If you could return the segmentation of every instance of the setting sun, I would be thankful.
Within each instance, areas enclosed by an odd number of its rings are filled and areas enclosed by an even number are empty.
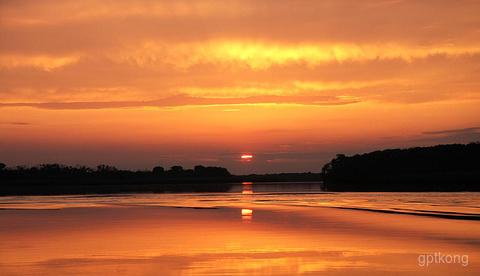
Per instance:
[[[249,160],[253,158],[253,156],[251,155],[242,155],[241,158],[245,160]]]

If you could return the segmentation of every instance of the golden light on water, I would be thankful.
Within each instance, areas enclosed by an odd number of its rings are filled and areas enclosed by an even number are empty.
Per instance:
[[[249,209],[243,209],[241,210],[242,216],[252,216],[253,210]]]
[[[437,211],[477,212],[478,195],[461,193],[451,196],[401,194],[357,194],[353,195],[323,194],[306,194],[294,196],[288,193],[259,195],[259,204],[234,201],[239,195],[210,195],[211,201],[205,201],[205,196],[191,195],[149,195],[93,197],[89,196],[29,197],[11,198],[0,213],[0,221],[9,221],[0,225],[0,275],[104,275],[108,276],[131,275],[321,275],[384,275],[388,274],[463,275],[480,275],[480,257],[477,244],[480,239],[480,226],[474,220],[452,220],[434,217],[355,210],[318,206],[319,202],[333,199],[338,208],[346,204],[362,208],[400,208],[433,208]],[[461,264],[432,264],[428,267],[419,266],[419,254],[440,251],[444,254],[469,255],[468,267]],[[467,203],[451,208],[449,201],[462,199]],[[205,208],[176,208],[181,206],[196,206]],[[422,203],[415,202],[420,198],[428,202]],[[257,211],[253,222],[253,209]],[[436,208],[429,204],[440,203]]]
[[[253,187],[252,182],[243,182],[242,185],[242,194],[253,194]]]
[[[242,221],[247,222],[251,222],[253,217],[253,210],[251,209],[242,209],[241,212],[242,217]]]

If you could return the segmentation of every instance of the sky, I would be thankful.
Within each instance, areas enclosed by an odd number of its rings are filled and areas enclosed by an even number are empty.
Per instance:
[[[141,170],[178,165],[188,168],[198,165],[225,167],[237,174],[321,171],[322,166],[340,153],[350,155],[385,149],[480,141],[480,1],[474,0],[303,0],[297,1],[275,0],[202,0],[68,1],[5,0],[0,2],[0,161],[10,167],[48,163],[93,166],[107,164],[123,169]],[[241,159],[242,154],[253,155],[252,159]]]

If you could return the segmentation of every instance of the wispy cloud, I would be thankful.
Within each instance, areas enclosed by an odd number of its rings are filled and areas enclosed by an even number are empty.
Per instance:
[[[109,54],[111,59],[117,62],[130,62],[142,67],[153,68],[163,63],[171,64],[180,69],[188,68],[200,64],[209,64],[236,69],[241,68],[248,68],[252,70],[264,70],[277,66],[305,65],[309,67],[315,67],[330,63],[361,62],[376,60],[393,60],[398,59],[407,62],[436,55],[454,56],[480,54],[480,45],[461,46],[447,45],[437,45],[426,47],[396,43],[357,44],[341,43],[305,43],[295,44],[277,43],[268,41],[228,40],[212,40],[207,42],[175,44],[171,45],[153,41],[146,43],[141,47],[125,52]]]
[[[480,127],[469,127],[471,128],[455,129],[444,130],[428,132],[423,132],[423,134],[431,135],[450,134],[464,134],[471,133],[480,132]]]
[[[344,97],[328,96],[277,96],[273,95],[261,96],[254,96],[242,98],[209,98],[193,97],[186,95],[176,95],[168,98],[149,101],[104,102],[58,102],[36,103],[0,103],[0,107],[17,107],[21,106],[55,110],[101,109],[133,108],[148,107],[155,107],[162,108],[188,106],[194,107],[211,106],[249,105],[274,104],[308,105],[315,106],[325,106],[346,105],[360,103],[361,101],[357,99],[345,99]]]
[[[24,122],[0,122],[0,124],[9,125],[14,125],[23,126],[32,125],[32,123]]]
[[[64,66],[73,64],[79,61],[80,57],[78,56],[57,56],[37,55],[33,56],[17,55],[0,55],[0,68],[25,67],[30,67],[39,68],[48,72],[64,67]]]

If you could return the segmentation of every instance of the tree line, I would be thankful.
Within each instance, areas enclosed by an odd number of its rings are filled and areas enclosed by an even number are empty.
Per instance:
[[[23,166],[17,166],[13,168],[7,168],[4,163],[0,163],[0,178],[4,181],[15,181],[38,180],[44,179],[49,180],[59,179],[63,180],[68,179],[146,179],[190,178],[227,177],[232,176],[226,168],[218,167],[207,167],[200,165],[195,166],[194,169],[189,169],[185,170],[182,166],[172,166],[168,171],[159,165],[150,171],[140,171],[120,170],[113,166],[103,164],[99,165],[95,168],[91,168],[83,165],[71,166],[67,166],[55,163],[51,164],[41,164],[33,167]]]
[[[231,188],[230,181],[232,176],[227,169],[219,167],[207,167],[199,165],[192,169],[184,169],[180,166],[172,166],[168,171],[159,166],[150,171],[139,171],[120,170],[113,166],[101,164],[94,168],[81,165],[73,166],[67,166],[59,164],[41,164],[33,167],[19,166],[9,169],[4,163],[0,163],[0,195],[50,195],[75,194],[135,193],[191,192],[226,192]]]
[[[322,168],[322,173],[324,182],[323,189],[333,191],[480,191],[480,142],[473,142],[468,144],[439,145],[431,147],[417,147],[406,149],[391,149],[346,157],[344,154],[339,154]]]
[[[93,169],[84,165],[68,166],[55,163],[43,164],[31,167],[25,166],[7,167],[4,163],[0,163],[0,196],[11,195],[50,195],[73,194],[140,193],[187,192],[228,192],[234,183],[251,182],[278,182],[301,181],[320,181],[320,173],[291,173],[256,175],[232,175],[226,168],[220,167],[198,165],[191,169],[186,169],[178,165],[166,169],[159,165],[150,170],[140,170],[134,171],[117,169],[113,166],[102,164]]]

